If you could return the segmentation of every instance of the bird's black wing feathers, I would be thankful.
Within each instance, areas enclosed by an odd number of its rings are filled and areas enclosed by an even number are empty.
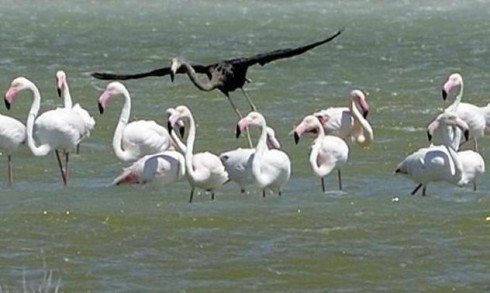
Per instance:
[[[250,57],[242,58],[231,59],[224,62],[230,63],[236,66],[251,66],[257,64],[264,65],[268,63],[279,59],[288,58],[301,54],[316,47],[331,41],[341,34],[343,32],[343,28],[333,35],[323,40],[303,46],[295,48],[280,49],[269,52],[258,54]]]
[[[170,67],[164,67],[147,72],[134,74],[122,74],[102,73],[97,72],[90,74],[95,78],[103,80],[121,80],[138,79],[152,76],[156,76],[161,77],[161,76],[170,75],[171,71]],[[191,65],[197,73],[206,73],[209,66],[197,65]],[[184,67],[180,67],[177,73],[184,73],[186,72]]]

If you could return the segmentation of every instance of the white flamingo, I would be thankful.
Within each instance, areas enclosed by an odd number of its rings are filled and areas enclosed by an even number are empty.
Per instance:
[[[111,98],[117,95],[122,95],[124,98],[124,102],[114,134],[112,143],[115,154],[121,161],[133,161],[145,155],[149,155],[165,151],[172,148],[172,143],[171,138],[166,128],[158,124],[152,120],[139,120],[128,123],[131,109],[131,98],[129,93],[125,86],[119,82],[112,82],[107,85],[106,90],[102,93],[98,99],[98,105],[100,113],[103,114],[104,110]]]
[[[269,189],[276,192],[281,195],[283,189],[289,180],[291,172],[291,163],[287,154],[281,150],[273,149],[269,149],[267,145],[267,127],[265,118],[259,112],[250,112],[248,115],[240,120],[237,127],[237,138],[243,130],[251,125],[261,127],[261,133],[255,148],[255,153],[252,160],[252,172],[255,183],[257,185],[262,189],[263,195],[265,198],[265,190]]]
[[[56,74],[56,84],[57,88],[58,96],[63,98],[64,107],[68,109],[72,109],[72,110],[77,112],[83,120],[85,129],[82,140],[90,136],[90,132],[95,126],[95,120],[86,109],[82,108],[79,103],[73,105],[72,99],[67,80],[66,73],[60,69]],[[77,145],[77,151],[76,149],[77,155],[79,152],[79,145]]]
[[[325,188],[324,177],[328,176],[333,170],[337,169],[338,181],[339,189],[342,190],[341,169],[348,160],[349,148],[345,141],[339,137],[331,135],[325,135],[322,125],[318,118],[312,115],[307,115],[302,121],[293,131],[296,144],[304,133],[317,133],[317,138],[312,142],[309,158],[310,165],[314,173],[321,178],[322,192],[325,192]]]
[[[450,112],[444,112],[437,117],[428,127],[428,135],[430,140],[436,131],[443,131],[443,145],[432,145],[428,147],[422,148],[406,157],[396,168],[395,173],[404,174],[419,185],[410,193],[413,195],[423,186],[422,195],[426,196],[426,190],[428,183],[433,182],[443,181],[460,186],[473,182],[474,188],[476,190],[476,179],[485,172],[484,160],[477,152],[471,151],[456,152],[460,142],[460,136],[457,135],[457,131],[450,131],[448,126],[457,127],[463,131],[467,140],[469,133],[468,124],[454,113]]]
[[[144,184],[152,182],[156,182],[160,185],[168,184],[182,179],[185,175],[185,160],[182,154],[174,150],[168,150],[163,152],[145,156],[137,160],[129,167],[125,168],[121,174],[113,181],[113,185],[128,184]]]
[[[70,152],[75,150],[77,145],[83,137],[84,130],[83,119],[76,113],[69,109],[60,108],[45,112],[36,119],[40,107],[41,97],[38,88],[29,80],[23,77],[18,77],[12,81],[5,95],[5,103],[8,109],[18,93],[23,90],[30,90],[33,94],[34,98],[29,113],[26,124],[26,133],[28,145],[32,152],[36,156],[46,156],[51,150],[55,150],[64,186],[67,185],[69,174],[68,162]],[[59,154],[59,149],[65,153],[65,166],[63,167]],[[40,145],[37,146],[33,137],[34,128]]]
[[[26,138],[26,128],[23,123],[11,117],[4,115],[0,115],[0,148],[7,154],[8,162],[8,182],[10,186],[13,181],[12,155],[17,149],[19,145],[25,142]]]
[[[367,122],[366,118],[369,111],[369,106],[363,92],[359,90],[353,90],[350,95],[349,103],[347,107],[331,107],[312,114],[319,118],[324,128],[326,135],[332,135],[337,136],[349,142],[353,140],[360,145],[364,147],[368,146],[372,139],[363,141],[358,139],[360,135],[368,138],[369,134],[360,134],[358,124],[356,124],[356,120],[351,111],[352,107],[351,105],[354,101],[355,106],[361,114],[363,120]],[[372,137],[372,130],[371,135]]]
[[[474,143],[474,150],[479,152],[479,146],[478,141],[484,134],[487,124],[485,114],[483,108],[474,105],[469,103],[465,103],[461,102],[464,86],[462,76],[458,73],[452,73],[442,87],[442,96],[445,101],[449,94],[455,89],[459,87],[459,91],[449,107],[444,110],[447,112],[454,112],[463,120],[468,124],[470,136]]]
[[[253,156],[255,152],[255,148],[240,148],[232,150],[223,153],[219,156],[227,172],[228,172],[230,181],[236,182],[239,185],[241,193],[245,193],[245,186],[250,185],[254,183],[252,172],[252,164]],[[280,149],[280,144],[276,137],[273,129],[269,127],[266,128],[267,134],[267,145],[269,149]]]
[[[168,121],[169,121],[170,130],[177,125],[178,121],[186,121],[186,128],[188,124],[188,134],[185,146],[180,147],[184,152],[186,171],[186,176],[191,186],[191,190],[189,202],[192,202],[195,188],[200,188],[211,192],[211,198],[214,199],[214,191],[225,183],[228,179],[228,175],[218,156],[208,152],[204,152],[193,154],[196,132],[195,122],[191,111],[185,106],[178,106],[172,111]],[[175,136],[177,142],[178,146],[180,143],[179,139]]]

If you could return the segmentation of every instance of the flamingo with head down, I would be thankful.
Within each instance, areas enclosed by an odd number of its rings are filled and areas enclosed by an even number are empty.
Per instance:
[[[369,111],[369,106],[363,92],[359,90],[353,90],[350,95],[349,102],[346,107],[331,107],[312,114],[319,118],[322,123],[326,135],[332,135],[337,136],[347,141],[347,142],[354,141],[361,146],[365,147],[369,146],[373,139],[373,134],[372,129],[369,123],[366,119]],[[356,115],[351,111],[354,107],[360,114]]]
[[[195,188],[200,188],[211,192],[211,198],[214,199],[214,191],[225,183],[228,179],[228,174],[225,169],[218,156],[208,152],[203,152],[195,154],[193,153],[196,136],[196,129],[194,117],[191,112],[187,107],[182,105],[171,110],[167,110],[170,115],[168,119],[169,129],[172,132],[173,127],[177,125],[179,121],[183,121],[188,129],[188,133],[185,146],[175,134],[174,138],[179,149],[184,152],[186,176],[191,186],[191,190],[189,202],[192,202]]]
[[[284,151],[276,149],[269,149],[267,145],[267,127],[265,117],[257,112],[252,111],[238,122],[237,129],[237,138],[242,131],[250,126],[257,126],[262,130],[258,141],[256,145],[255,152],[251,164],[252,174],[256,185],[262,189],[263,197],[265,197],[266,188],[276,192],[281,195],[283,189],[289,180],[291,172],[291,163],[289,157]]]

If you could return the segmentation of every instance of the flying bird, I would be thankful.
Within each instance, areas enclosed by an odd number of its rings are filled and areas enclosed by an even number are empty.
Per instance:
[[[301,47],[281,49],[259,54],[249,57],[243,57],[224,60],[219,62],[207,65],[197,64],[189,64],[181,59],[177,58],[172,59],[171,66],[157,69],[148,72],[133,74],[91,73],[94,78],[105,80],[119,80],[138,79],[153,76],[163,76],[170,75],[172,82],[176,74],[187,74],[195,86],[202,91],[210,91],[217,89],[223,93],[229,100],[237,115],[241,118],[241,115],[230,98],[229,93],[241,88],[248,101],[253,111],[257,109],[243,88],[245,82],[249,81],[246,76],[249,67],[257,64],[264,65],[273,61],[286,58],[290,58],[303,53],[323,44],[327,43],[333,40],[342,33],[343,29],[325,39]],[[197,78],[197,74],[204,74],[209,78],[209,83],[204,83]]]

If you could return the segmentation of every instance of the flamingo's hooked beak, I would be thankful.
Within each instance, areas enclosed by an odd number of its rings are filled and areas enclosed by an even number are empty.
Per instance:
[[[5,98],[4,97],[4,102],[7,109],[8,110],[10,110],[11,106],[11,103]]]
[[[442,89],[442,97],[444,101],[446,100],[448,95],[446,90],[444,89]]]
[[[464,132],[464,136],[467,142],[468,139],[469,141],[469,131],[467,128]]]
[[[241,130],[239,124],[237,124],[236,127],[236,138],[240,138],[239,137],[241,133]]]
[[[100,114],[103,114],[104,112],[104,108],[100,102],[98,103],[98,107]]]
[[[293,134],[294,136],[295,145],[296,143],[297,145],[300,139],[300,136],[295,130]]]

